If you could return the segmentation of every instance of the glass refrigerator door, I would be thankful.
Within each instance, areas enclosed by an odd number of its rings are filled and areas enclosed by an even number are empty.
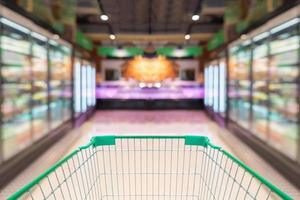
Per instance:
[[[252,70],[253,76],[252,110],[253,115],[252,116],[252,125],[251,123],[252,132],[256,134],[256,135],[264,140],[267,138],[268,132],[268,77],[269,77],[268,73],[269,69],[268,50],[268,39],[269,33],[265,32],[253,38],[253,59]]]
[[[96,104],[96,69],[94,68],[92,68],[92,105],[95,106]]]
[[[29,36],[30,30],[5,18],[0,18],[2,29],[0,37],[1,49],[1,61],[2,87],[3,97],[1,106],[2,120],[2,138],[3,156],[5,160],[17,153],[32,143],[31,120],[32,116],[30,111],[31,93],[32,89],[31,84],[30,50]]]
[[[84,64],[81,68],[81,111],[84,112],[87,110],[87,66],[85,65]]]
[[[226,105],[226,66],[225,62],[226,63],[225,59],[221,59],[219,63],[219,96],[219,111],[221,115],[221,116],[225,117]]]
[[[299,51],[300,38],[298,30],[299,30],[299,18],[295,18],[275,28],[271,29],[271,41],[270,46],[271,58],[270,65],[271,69],[270,74],[271,78],[269,86],[271,107],[270,108],[270,144],[293,159],[296,159],[297,153],[297,142],[299,139],[298,121],[299,109],[298,99],[299,67]]]
[[[229,101],[229,115],[230,119],[235,121],[242,126],[246,128],[250,127],[249,119],[250,121],[250,78],[249,74],[250,70],[250,60],[251,56],[250,45],[250,41],[245,41],[242,45],[233,47],[230,49],[229,70],[229,95],[228,93]]]
[[[209,80],[208,85],[208,106],[212,107],[213,105],[213,68],[211,65],[208,69],[208,82]]]
[[[72,104],[71,106],[72,100],[72,85],[71,81],[72,81],[71,75],[72,77],[71,56],[71,49],[67,47],[63,46],[65,47],[62,47],[63,51],[63,83],[62,81],[63,87],[62,99],[63,101],[63,117],[64,121],[71,119],[72,112]]]
[[[204,81],[205,79],[204,84],[204,95],[205,93],[204,98],[205,107],[206,106],[208,106],[208,93],[209,89],[208,86],[209,86],[208,84],[209,80],[208,71],[208,67],[206,67],[204,71],[205,75],[204,73]]]
[[[80,59],[76,58],[75,59],[74,76],[74,104],[75,116],[79,116],[79,115],[81,112],[81,64]]]
[[[50,51],[49,55],[50,59],[50,119],[51,129],[57,128],[57,127],[63,123],[63,113],[64,115],[63,109],[64,103],[63,99],[64,85],[64,72],[65,68],[64,57],[64,53],[62,49],[62,46],[57,43],[53,41],[50,41]]]
[[[87,78],[88,76],[87,81],[87,106],[90,107],[92,106],[92,92],[91,90],[92,82],[91,83],[92,79],[91,78],[92,68],[90,64],[87,67]]]
[[[33,84],[32,101],[33,129],[33,133],[34,139],[38,139],[49,131],[48,109],[48,74],[47,51],[47,38],[37,33],[31,33],[32,39],[32,68]]]
[[[215,112],[219,112],[219,92],[218,94],[219,90],[219,78],[218,65],[214,65],[213,68],[213,78],[214,76],[213,81],[214,79],[213,84],[213,111]]]

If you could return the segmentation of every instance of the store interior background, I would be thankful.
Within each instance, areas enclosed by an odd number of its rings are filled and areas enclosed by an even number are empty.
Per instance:
[[[149,0],[130,1],[94,0],[37,1],[21,0],[12,1],[0,1],[0,14],[1,78],[0,91],[1,95],[0,136],[0,187],[9,181],[21,170],[71,129],[79,126],[93,115],[96,109],[202,109],[221,126],[230,130],[260,154],[284,175],[300,188],[300,113],[299,109],[300,95],[299,89],[300,13],[299,0],[179,0],[173,1]]]

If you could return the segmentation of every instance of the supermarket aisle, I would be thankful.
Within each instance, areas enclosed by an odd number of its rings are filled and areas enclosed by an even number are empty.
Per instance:
[[[91,120],[85,123],[79,128],[73,131],[56,144],[23,172],[2,191],[0,195],[0,199],[5,198],[23,185],[27,183],[69,152],[79,146],[87,143],[91,136],[105,134],[160,134],[183,135],[190,134],[205,135],[211,138],[214,143],[223,147],[230,151],[269,180],[277,184],[284,190],[296,198],[300,198],[300,192],[291,185],[270,166],[267,164],[257,155],[233,136],[225,130],[217,126],[215,123],[208,119],[204,113],[199,111],[98,111]]]

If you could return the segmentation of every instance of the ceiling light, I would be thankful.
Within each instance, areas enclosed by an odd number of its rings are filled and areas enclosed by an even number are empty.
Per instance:
[[[173,52],[173,56],[176,57],[182,57],[187,56],[186,53],[187,52],[183,49],[175,49]]]
[[[125,57],[129,56],[127,51],[124,49],[117,49],[114,51],[114,55],[117,57]]]
[[[16,23],[5,18],[0,18],[0,22],[4,23],[4,24],[9,26],[13,28],[23,32],[26,33],[30,33],[30,30]]]
[[[191,38],[190,34],[187,34],[183,37],[187,40],[189,40]]]
[[[53,37],[53,39],[57,40],[61,37],[57,34],[54,34]]]
[[[246,34],[242,34],[244,35],[240,35],[242,36],[240,37],[242,40],[246,40],[247,39],[247,35]]]
[[[194,21],[198,21],[200,18],[200,16],[196,14],[192,16],[192,20]]]
[[[110,34],[109,38],[112,40],[115,40],[116,38],[117,37],[113,34]]]
[[[100,16],[100,19],[103,21],[107,21],[109,18],[107,15],[103,14]]]
[[[161,83],[157,82],[158,83],[154,83],[154,87],[159,88],[161,87]]]
[[[146,84],[142,82],[140,84],[139,82],[139,87],[142,88],[146,87]]]

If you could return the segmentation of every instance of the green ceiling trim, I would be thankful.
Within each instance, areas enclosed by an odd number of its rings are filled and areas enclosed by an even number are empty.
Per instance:
[[[187,47],[186,50],[187,51],[189,55],[197,56],[201,56],[203,53],[203,48],[201,47]]]
[[[171,56],[175,48],[171,47],[160,47],[162,48],[157,48],[156,51],[157,54],[165,56]]]
[[[196,57],[202,55],[203,51],[203,48],[198,46],[191,46],[189,47],[181,48],[169,47],[165,47],[157,48],[156,51],[157,54],[160,55],[172,58],[191,57]],[[110,57],[120,57],[118,58],[125,57],[132,57],[144,54],[144,50],[142,48],[136,47],[129,47],[121,48],[105,46],[102,46],[98,47],[97,53],[99,56]]]
[[[225,42],[224,32],[225,31],[221,30],[215,34],[212,39],[208,42],[207,48],[210,52],[211,51],[219,47]]]
[[[238,23],[235,28],[236,28],[236,32],[239,33],[241,33],[246,30],[249,25],[249,22],[247,21],[242,21]]]
[[[82,31],[78,30],[76,32],[76,43],[83,48],[87,50],[92,51],[93,49],[93,44],[92,40],[87,37]]]
[[[138,47],[129,47],[124,49],[128,50],[127,51],[129,55],[143,55],[144,53],[143,49]]]
[[[202,55],[203,51],[203,48],[198,46],[193,46],[189,47],[181,48],[169,47],[165,47],[157,48],[156,51],[158,55],[162,55],[168,57],[174,58],[189,57],[196,57]]]
[[[100,46],[102,47],[98,47],[97,52],[97,53],[99,56],[108,57],[117,57],[115,58],[122,57],[132,57],[140,55],[143,55],[144,52],[142,48],[136,47],[131,47],[121,48],[105,46]]]

